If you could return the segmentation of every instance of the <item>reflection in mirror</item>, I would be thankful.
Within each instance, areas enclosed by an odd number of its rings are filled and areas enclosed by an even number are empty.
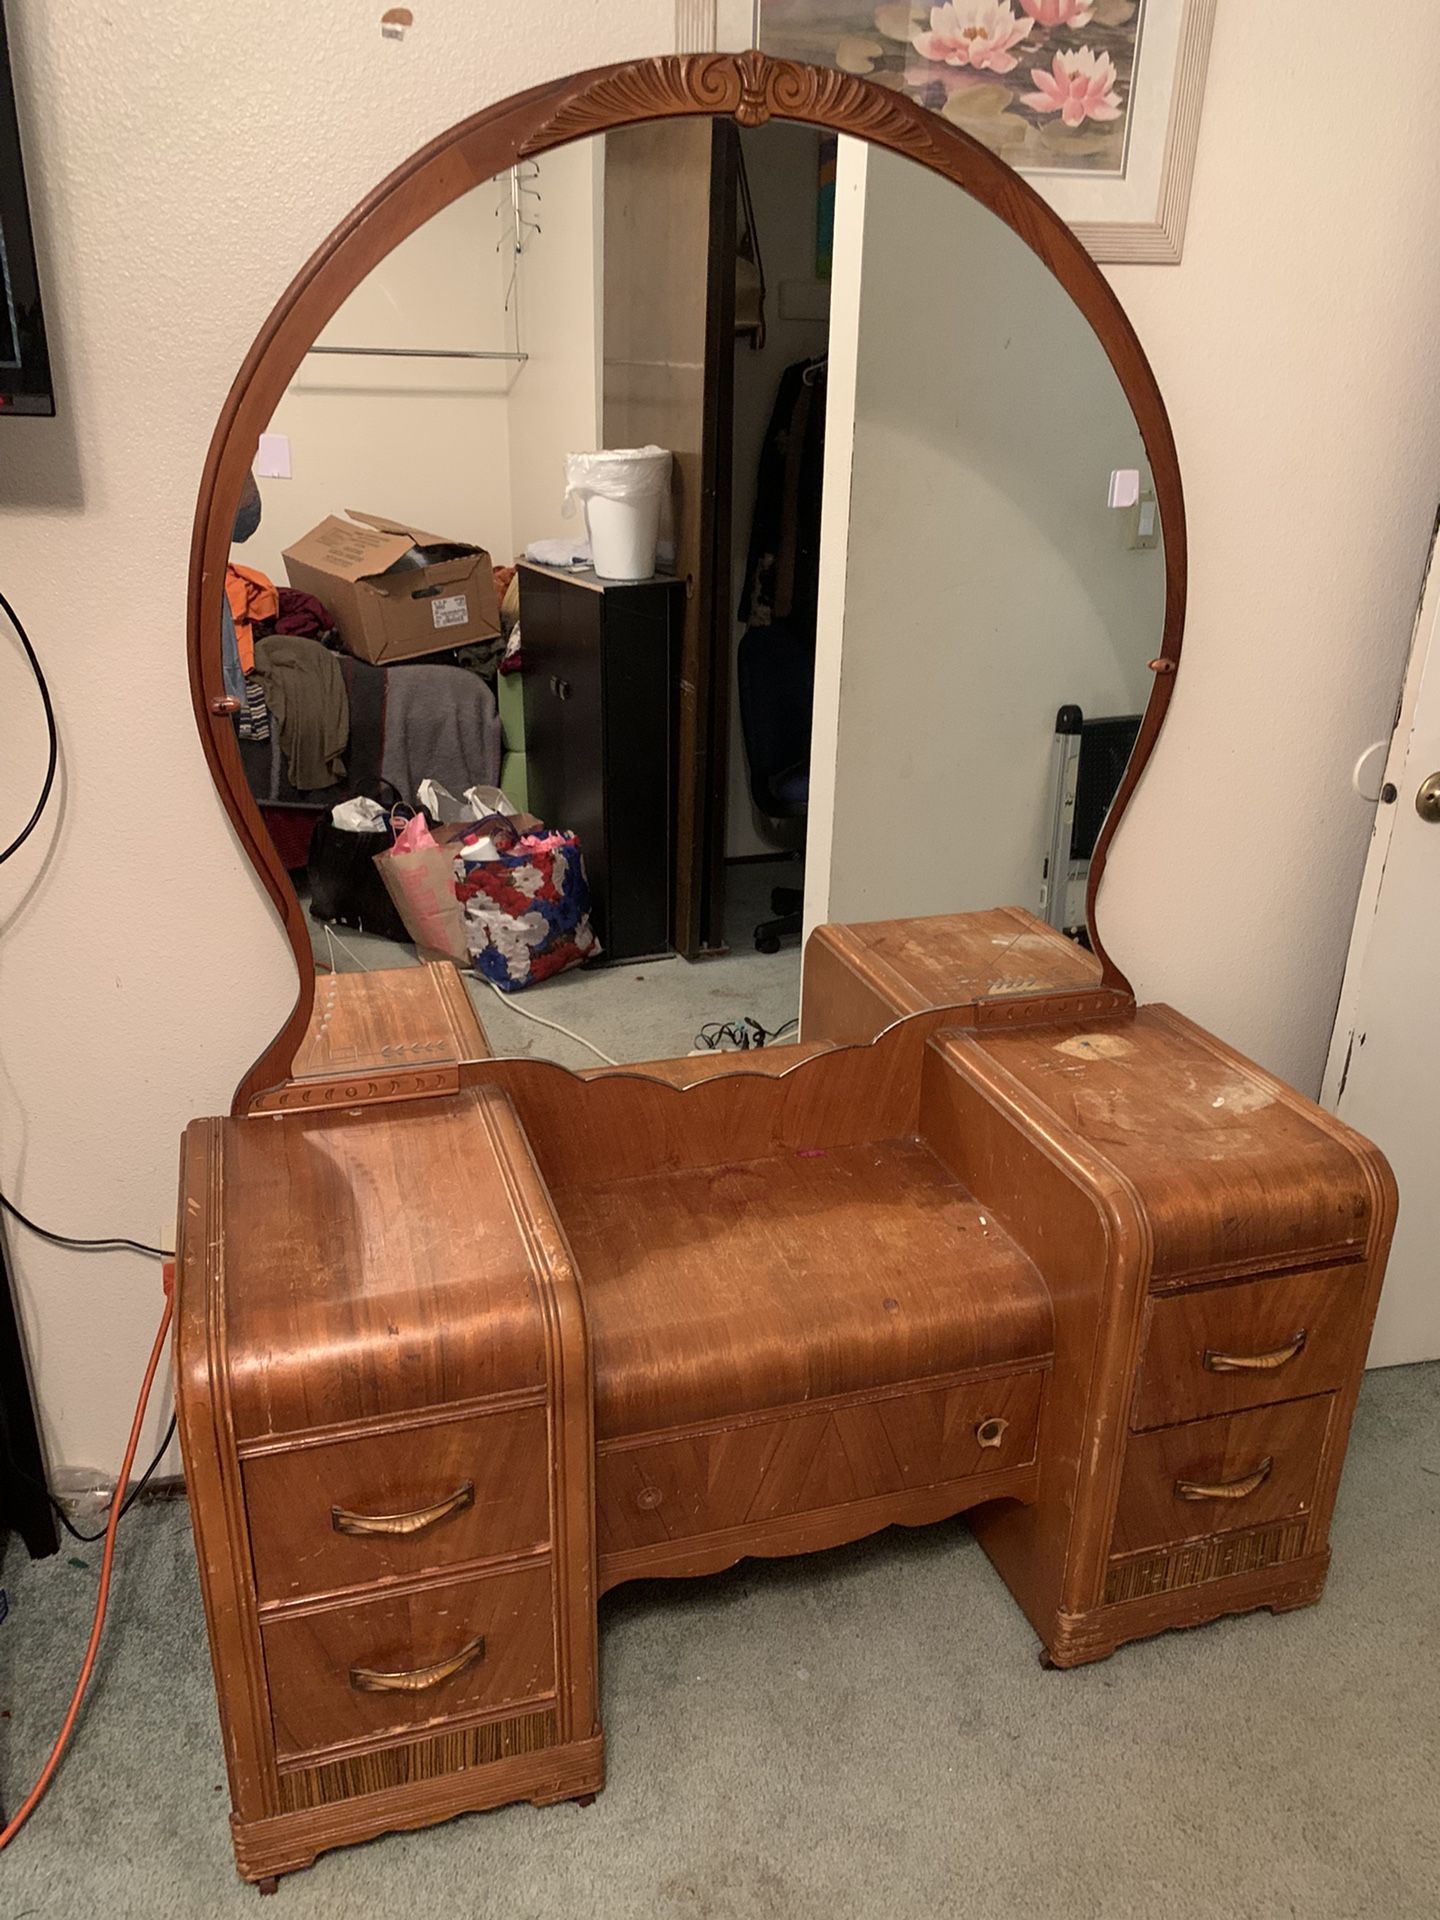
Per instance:
[[[298,371],[257,451],[262,520],[231,553],[226,673],[247,780],[307,911],[321,982],[296,1076],[332,1073],[376,1056],[382,992],[408,1004],[409,1063],[446,1048],[548,1057],[578,1069],[797,1036],[802,927],[1018,905],[1083,941],[1085,863],[1132,746],[1161,638],[1165,580],[1149,470],[1125,395],[1088,323],[1018,237],[950,183],[882,150],[803,126],[688,119],[650,123],[556,150],[470,192],[396,248],[340,309]],[[648,447],[671,458],[571,466],[583,510],[564,513],[568,455]],[[440,953],[464,967],[463,981],[418,963]]]

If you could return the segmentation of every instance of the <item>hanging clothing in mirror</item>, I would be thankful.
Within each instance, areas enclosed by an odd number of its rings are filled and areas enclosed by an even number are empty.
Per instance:
[[[768,626],[783,618],[813,642],[817,607],[826,402],[826,361],[822,358],[794,362],[782,375],[761,455],[745,585],[737,617],[748,626]]]

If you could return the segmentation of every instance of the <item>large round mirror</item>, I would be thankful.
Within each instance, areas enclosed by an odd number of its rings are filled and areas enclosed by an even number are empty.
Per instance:
[[[219,665],[245,791],[291,884],[319,973],[403,969],[438,951],[459,960],[493,1051],[588,1067],[797,1034],[803,935],[810,927],[1013,906],[1088,947],[1087,883],[1156,683],[1179,646],[1160,521],[1173,457],[1158,400],[1123,319],[1099,332],[1055,270],[1058,224],[1012,176],[1009,217],[887,144],[800,119],[692,112],[624,124],[524,154],[398,235],[291,358],[293,370],[243,450],[257,477],[232,530]],[[1065,277],[1094,311],[1110,299],[1096,272],[1062,246]],[[923,112],[848,79],[844,87],[918,123]],[[463,876],[456,913],[425,891],[445,872]],[[970,142],[935,123],[942,152],[966,155]],[[994,182],[1006,169],[976,148],[973,166]]]

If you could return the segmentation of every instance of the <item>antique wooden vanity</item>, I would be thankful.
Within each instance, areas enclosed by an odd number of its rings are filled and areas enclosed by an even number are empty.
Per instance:
[[[1321,1595],[1329,1526],[1395,1210],[1394,1185],[1377,1150],[1177,1013],[1136,1002],[1092,924],[1106,846],[1164,717],[1183,625],[1184,526],[1174,448],[1149,368],[1103,279],[1061,224],[1000,162],[910,103],[845,75],[720,56],[646,63],[539,88],[447,135],[381,188],[301,275],[257,343],[217,431],[197,522],[191,654],[201,731],[234,823],[293,935],[302,988],[293,1019],[242,1083],[230,1118],[195,1121],[183,1147],[176,1366],[179,1412],[243,1876],[267,1886],[331,1846],[516,1800],[586,1799],[603,1785],[596,1602],[626,1579],[711,1573],[748,1556],[799,1553],[963,1511],[1057,1668],[1102,1658],[1127,1641],[1251,1608],[1298,1608]],[[458,981],[440,968],[316,986],[300,910],[238,780],[223,712],[213,592],[235,493],[256,433],[317,324],[393,242],[475,178],[579,134],[660,115],[788,116],[859,134],[948,176],[1001,216],[1061,279],[1099,334],[1143,427],[1166,531],[1167,619],[1139,744],[1091,866],[1092,954],[1017,907],[817,929],[804,958],[801,1042],[760,1052],[572,1072],[543,1061],[493,1058]]]

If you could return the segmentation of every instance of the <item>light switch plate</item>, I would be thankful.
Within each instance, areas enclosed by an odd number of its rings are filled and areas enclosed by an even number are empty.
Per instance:
[[[1123,469],[1110,472],[1108,504],[1111,509],[1128,509],[1136,506],[1140,493],[1140,475],[1137,469]]]
[[[291,442],[288,435],[268,432],[260,435],[256,460],[256,471],[259,477],[291,479],[292,475]]]

